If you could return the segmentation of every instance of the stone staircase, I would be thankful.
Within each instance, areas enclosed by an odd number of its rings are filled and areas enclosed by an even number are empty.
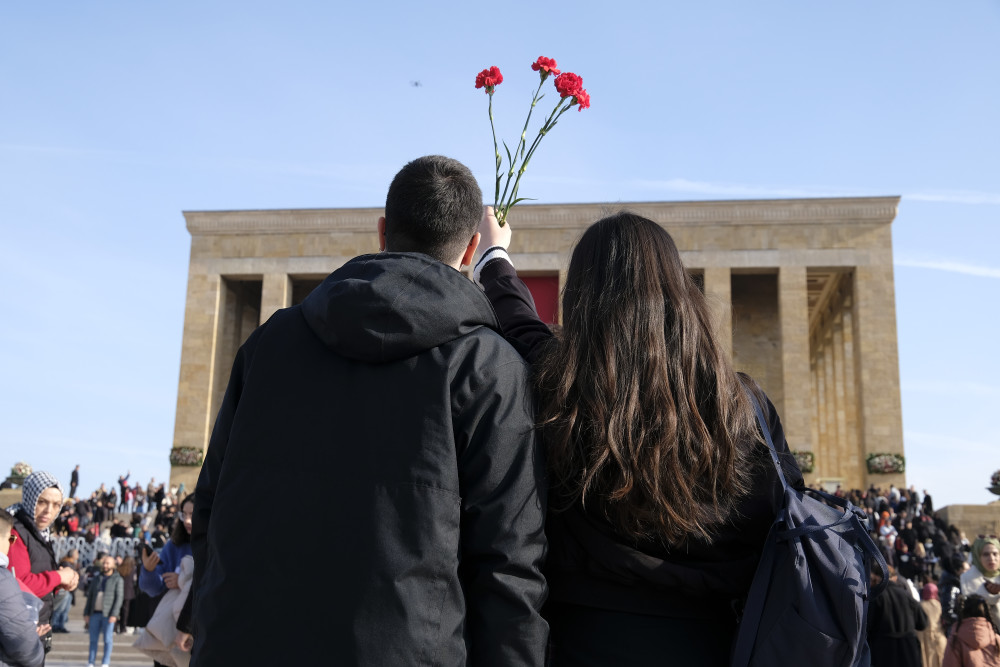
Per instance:
[[[78,596],[77,604],[71,608],[68,625],[69,633],[54,633],[53,638],[53,646],[45,661],[46,667],[86,667],[89,648],[89,632],[84,630],[83,613],[84,596]],[[115,634],[110,665],[117,667],[152,667],[153,660],[132,646],[138,635]],[[100,666],[103,653],[103,639],[99,639],[96,664]]]

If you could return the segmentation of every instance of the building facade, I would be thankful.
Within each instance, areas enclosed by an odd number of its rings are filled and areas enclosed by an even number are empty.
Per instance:
[[[544,319],[559,321],[558,291],[564,283],[572,248],[586,227],[606,213],[624,208],[659,222],[672,234],[689,271],[703,287],[715,311],[719,334],[737,369],[752,375],[771,397],[781,416],[791,449],[814,465],[806,480],[830,488],[905,485],[903,473],[869,473],[867,458],[873,454],[903,455],[891,233],[899,197],[610,204],[522,205],[513,210],[509,220],[516,231],[510,251],[519,273],[527,280]],[[197,456],[206,449],[236,352],[249,333],[278,309],[298,304],[326,275],[357,255],[378,251],[375,224],[383,209],[338,209],[184,212],[192,239],[172,461]],[[193,488],[199,467],[172,464],[171,482]]]

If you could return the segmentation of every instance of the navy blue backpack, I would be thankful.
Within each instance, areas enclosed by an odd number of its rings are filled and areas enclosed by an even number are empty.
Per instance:
[[[801,492],[789,486],[784,476],[761,406],[751,392],[758,420],[783,487],[783,502],[770,531],[748,595],[733,647],[731,667],[778,667],[784,665],[805,665],[809,667],[869,667],[870,656],[867,640],[867,612],[870,598],[881,593],[888,582],[886,562],[867,530],[865,513],[845,499],[811,489]],[[881,571],[884,579],[872,590],[869,577],[873,562]]]

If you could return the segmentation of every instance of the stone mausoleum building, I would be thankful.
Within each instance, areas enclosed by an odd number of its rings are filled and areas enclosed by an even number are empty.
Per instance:
[[[719,333],[737,368],[753,376],[769,394],[780,413],[791,450],[812,453],[813,469],[805,479],[829,488],[904,485],[903,474],[870,474],[866,458],[873,453],[903,454],[903,446],[891,238],[899,197],[546,205],[520,205],[510,215],[516,233],[511,250],[516,267],[531,289],[543,319],[558,322],[560,286],[564,283],[572,247],[587,226],[607,212],[626,208],[662,224],[673,235],[688,269],[704,289],[716,311]],[[207,447],[237,349],[252,331],[278,309],[298,304],[325,276],[356,255],[377,251],[376,223],[382,208],[184,212],[192,239],[172,461],[179,455],[197,455]],[[193,488],[199,467],[172,465],[171,482]],[[275,449],[275,470],[280,470],[280,448]]]

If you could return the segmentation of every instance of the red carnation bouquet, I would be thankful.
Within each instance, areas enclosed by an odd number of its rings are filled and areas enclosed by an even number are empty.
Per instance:
[[[522,176],[542,139],[557,123],[561,115],[576,105],[579,111],[590,107],[590,96],[584,88],[581,77],[571,72],[560,73],[555,59],[540,56],[531,66],[532,70],[539,72],[540,82],[533,97],[519,141],[513,153],[503,141],[509,166],[505,171],[503,160],[497,143],[492,106],[493,95],[496,87],[503,82],[503,77],[498,67],[493,66],[480,72],[476,78],[476,89],[483,88],[489,97],[489,115],[493,139],[496,164],[496,180],[494,202],[494,211],[498,222],[501,226],[505,224],[507,214],[514,205],[529,198],[517,196]],[[527,145],[526,136],[533,110],[543,96],[542,87],[550,75],[554,76],[554,85],[560,97],[553,110],[543,124],[531,145]],[[506,177],[502,193],[500,185],[505,173]]]

